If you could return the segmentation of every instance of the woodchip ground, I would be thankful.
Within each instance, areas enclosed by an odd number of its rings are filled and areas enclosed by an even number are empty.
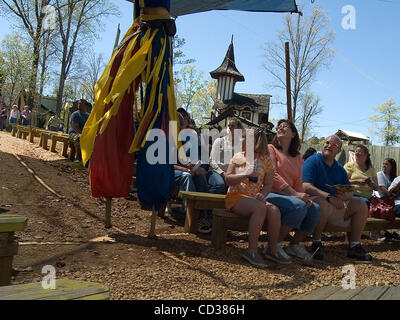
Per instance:
[[[25,231],[16,233],[20,245],[18,254],[14,259],[12,284],[41,281],[43,265],[53,265],[56,269],[56,277],[99,282],[110,287],[110,299],[252,299],[290,299],[325,285],[341,286],[343,276],[342,267],[354,263],[346,257],[346,245],[343,234],[325,234],[326,258],[324,262],[316,262],[312,265],[303,265],[299,260],[289,265],[279,265],[271,262],[266,269],[255,269],[240,257],[247,245],[247,233],[229,232],[226,252],[215,252],[210,243],[211,235],[186,234],[183,229],[184,216],[177,214],[168,214],[163,218],[157,218],[156,232],[158,239],[148,239],[151,212],[141,210],[138,202],[115,198],[112,203],[112,218],[113,228],[105,230],[104,223],[105,202],[91,197],[87,169],[79,167],[57,154],[41,149],[36,141],[32,144],[25,140],[18,139],[5,132],[0,132],[0,213],[7,212],[28,216],[28,226]],[[354,264],[356,272],[356,286],[400,285],[400,242],[381,242],[364,239],[363,246],[375,258],[371,264]],[[267,240],[264,233],[260,239],[260,247]]]

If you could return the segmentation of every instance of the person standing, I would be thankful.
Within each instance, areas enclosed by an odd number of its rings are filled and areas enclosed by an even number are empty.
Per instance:
[[[7,109],[5,105],[6,104],[1,104],[0,109],[0,131],[4,131],[2,130],[6,128],[7,111]]]
[[[32,112],[31,111],[27,105],[25,105],[21,114],[22,118],[22,125],[26,126],[31,125]]]
[[[20,119],[20,112],[17,105],[14,104],[10,112],[9,122],[8,131],[11,132],[12,128],[12,124],[17,124],[19,119]]]

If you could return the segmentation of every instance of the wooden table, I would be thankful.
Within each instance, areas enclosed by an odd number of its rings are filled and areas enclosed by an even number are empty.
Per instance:
[[[18,250],[18,243],[14,239],[14,231],[21,231],[25,229],[27,224],[27,218],[19,215],[3,213],[4,214],[0,214],[0,286],[10,285],[11,277],[13,256],[17,254]]]
[[[338,286],[326,286],[317,289],[310,293],[295,298],[292,300],[400,300],[400,287],[387,286],[365,287],[357,287],[354,289],[344,289]]]
[[[32,283],[0,287],[0,300],[109,300],[109,291],[108,287],[102,284],[98,283],[65,279],[56,279],[56,289],[43,289],[41,282]]]

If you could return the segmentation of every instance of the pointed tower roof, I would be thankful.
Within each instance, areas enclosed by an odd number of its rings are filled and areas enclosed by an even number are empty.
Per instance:
[[[231,42],[229,46],[224,60],[220,66],[215,70],[210,72],[211,77],[215,79],[217,79],[222,76],[228,76],[232,77],[237,81],[245,81],[244,77],[237,69],[235,65],[234,51],[233,44],[233,34],[232,37]]]

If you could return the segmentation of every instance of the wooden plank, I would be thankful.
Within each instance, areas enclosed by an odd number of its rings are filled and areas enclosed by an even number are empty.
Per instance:
[[[59,300],[82,299],[88,300],[92,299],[100,299],[102,298],[107,299],[109,296],[107,286],[98,283],[75,280],[63,279],[58,279],[56,282],[56,289],[43,289],[41,282],[26,284],[3,287],[0,288],[0,300]]]
[[[0,232],[7,232],[22,231],[26,228],[27,224],[27,219],[26,217],[14,214],[6,214],[6,213],[0,215]]]
[[[324,300],[336,292],[341,289],[341,287],[335,286],[325,286],[315,290],[308,294],[293,298],[296,300]]]
[[[365,287],[357,287],[354,289],[344,289],[342,288],[327,298],[325,299],[328,300],[349,300],[361,292],[364,288]]]
[[[400,287],[388,287],[388,289],[382,296],[377,299],[381,300],[400,300]]]
[[[204,200],[208,201],[209,200],[217,200],[217,201],[222,199],[223,200],[225,199],[226,195],[221,194],[217,194],[198,192],[180,191],[178,196],[183,198],[197,200]]]
[[[351,300],[377,300],[387,291],[389,287],[385,286],[378,286],[376,287],[365,287],[356,295],[351,298]]]

